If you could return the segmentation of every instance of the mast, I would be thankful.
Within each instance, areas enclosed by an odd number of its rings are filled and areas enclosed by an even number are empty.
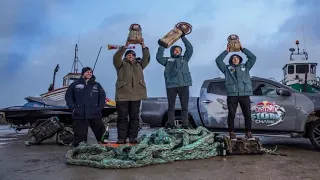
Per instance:
[[[73,67],[73,73],[78,73],[78,65],[79,61],[78,56],[78,44],[75,45],[74,59],[72,69]]]
[[[290,61],[294,61],[293,60],[292,56],[295,55],[304,55],[306,60],[308,60],[308,54],[305,50],[304,48],[302,54],[300,51],[299,44],[299,40],[296,40],[297,52],[298,53],[293,53],[295,52],[295,48],[290,48],[289,51],[291,52],[290,57]]]
[[[54,70],[53,80],[52,87],[50,85],[49,90],[50,91],[55,89],[55,81],[56,73],[57,73],[59,69],[59,65],[58,63]]]

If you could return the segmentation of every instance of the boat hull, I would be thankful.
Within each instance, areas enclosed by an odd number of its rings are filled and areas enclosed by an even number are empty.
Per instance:
[[[306,92],[303,90],[305,89],[305,86],[304,84],[295,83],[293,84],[287,85],[294,89],[300,92]],[[320,91],[320,87],[316,87],[312,85],[308,84],[306,85],[307,86],[306,91],[308,93],[319,93]]]
[[[41,122],[53,116],[54,116],[58,117],[61,122],[65,125],[67,126],[71,126],[72,124],[72,114],[71,110],[67,107],[28,107],[18,106],[15,106],[6,108],[0,110],[1,113],[4,113],[4,117],[5,121],[13,125],[19,126],[23,126],[27,125],[31,126],[37,122]],[[111,106],[106,106],[102,111],[102,118],[108,117],[116,112],[116,108]]]

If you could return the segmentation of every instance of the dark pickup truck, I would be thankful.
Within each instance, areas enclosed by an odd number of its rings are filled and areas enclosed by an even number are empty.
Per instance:
[[[320,150],[320,94],[310,93],[302,93],[273,80],[259,77],[252,76],[252,86],[254,91],[251,97],[252,127],[253,134],[263,136],[284,136],[309,138],[316,149]],[[215,132],[227,132],[227,117],[228,113],[226,99],[225,78],[215,78],[204,81],[201,88],[199,97],[190,97],[189,102],[189,121],[194,127],[201,126],[205,127]],[[158,98],[150,98],[142,102],[141,113],[142,121],[152,126],[164,126],[167,120],[167,108],[168,106],[166,97],[160,97]],[[238,106],[237,113],[235,120],[235,127],[238,132],[244,132],[244,120],[240,106]],[[175,115],[178,123],[180,120],[181,109],[179,99],[177,97]]]

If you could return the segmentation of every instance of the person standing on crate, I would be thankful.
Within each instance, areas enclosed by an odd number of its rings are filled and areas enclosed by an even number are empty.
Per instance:
[[[139,116],[141,100],[147,99],[147,94],[143,71],[150,62],[150,55],[148,47],[145,46],[144,41],[141,42],[142,52],[143,58],[136,58],[136,53],[132,50],[127,50],[130,43],[127,40],[125,46],[120,47],[118,51],[114,54],[113,59],[113,63],[115,68],[117,72],[116,91],[115,97],[117,113],[118,113],[117,126],[118,139],[117,144],[125,144],[129,137],[129,143],[137,143],[136,139],[138,135],[139,125]],[[124,60],[122,58],[124,54]],[[128,120],[128,115],[129,117],[129,123]]]
[[[82,70],[82,76],[78,80],[73,82],[68,88],[65,95],[65,99],[68,107],[72,110],[72,114],[74,137],[73,146],[75,147],[79,145],[80,142],[87,142],[88,126],[90,126],[94,134],[97,141],[100,142],[105,130],[105,127],[102,120],[102,111],[105,105],[106,94],[101,84],[97,82],[92,70],[90,67],[84,67]]]
[[[174,128],[175,126],[174,121],[175,123],[175,108],[176,98],[178,94],[180,100],[182,111],[182,116],[181,114],[182,122],[182,127],[186,129],[192,128],[189,123],[188,113],[189,93],[189,86],[192,86],[192,79],[191,74],[189,70],[189,60],[191,59],[193,52],[193,47],[184,34],[180,37],[186,48],[186,50],[182,56],[182,47],[175,45],[170,48],[170,53],[171,57],[164,57],[164,53],[165,47],[161,46],[160,39],[158,42],[159,46],[156,58],[158,62],[165,67],[164,73],[166,89],[168,102],[168,120],[165,125],[165,128]]]
[[[230,51],[230,46],[228,43],[227,49],[222,52],[216,59],[216,65],[225,76],[226,82],[225,81],[227,94],[228,118],[228,125],[230,137],[231,140],[237,140],[236,135],[234,129],[234,122],[235,116],[237,109],[239,103],[242,110],[245,121],[245,138],[248,138],[250,140],[254,140],[251,133],[252,120],[251,117],[251,103],[250,96],[253,95],[251,78],[249,73],[251,69],[254,65],[256,61],[256,56],[247,49],[241,47],[240,50],[247,56],[248,60],[244,63],[241,62],[243,61],[242,57],[236,54],[231,55],[229,59],[229,65],[226,65],[223,61]]]

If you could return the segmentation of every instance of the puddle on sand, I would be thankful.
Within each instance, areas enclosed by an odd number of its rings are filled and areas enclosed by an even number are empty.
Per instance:
[[[14,140],[18,138],[0,138],[0,141],[7,141]],[[2,142],[0,142],[0,143],[1,143]]]
[[[27,130],[23,130],[16,132],[14,128],[13,128],[8,125],[0,125],[0,148],[9,143],[10,141],[15,140],[16,140],[19,135],[23,135],[27,133]]]
[[[3,142],[5,143],[0,142],[0,148],[2,144],[3,145],[8,144],[8,142]]]
[[[20,131],[16,132],[14,128],[10,127],[10,125],[0,125],[0,148],[7,144],[11,141],[18,139],[19,136],[27,134],[28,130],[29,129],[24,129]],[[157,130],[157,128],[153,128],[151,129],[148,127],[143,127],[139,132],[139,136],[144,135],[142,134],[149,135]],[[110,127],[110,135],[109,139],[112,140],[117,140],[117,132],[116,127]],[[88,135],[94,136],[92,132],[90,127],[89,130]]]

